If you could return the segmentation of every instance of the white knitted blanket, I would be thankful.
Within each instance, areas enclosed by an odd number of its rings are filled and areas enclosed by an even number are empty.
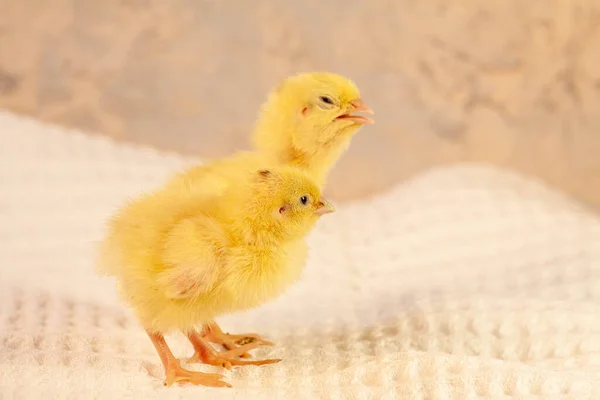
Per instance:
[[[276,342],[276,347],[256,352],[257,357],[281,357],[282,363],[261,367],[238,367],[231,371],[197,365],[197,369],[223,372],[235,388],[163,387],[163,370],[154,348],[130,312],[117,301],[112,280],[97,278],[93,272],[93,249],[103,233],[104,220],[126,197],[160,184],[165,177],[193,160],[109,142],[0,113],[0,399],[180,399],[238,398],[243,399],[456,399],[479,398],[600,399],[600,219],[538,183],[485,166],[455,166],[428,172],[375,198],[338,206],[338,212],[323,218],[311,238],[312,253],[302,281],[281,298],[254,311],[220,319],[226,331],[257,331]],[[182,336],[169,338],[176,356],[189,357],[193,351]]]

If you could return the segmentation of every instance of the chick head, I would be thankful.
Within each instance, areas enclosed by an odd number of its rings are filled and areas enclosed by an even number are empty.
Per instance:
[[[250,195],[245,203],[238,210],[245,216],[248,223],[267,229],[275,235],[284,238],[299,238],[307,234],[322,215],[336,211],[334,206],[322,196],[321,191],[311,177],[303,171],[295,167],[287,166],[279,166],[252,172],[255,174],[250,187]]]
[[[313,154],[323,147],[352,137],[362,125],[373,124],[374,120],[356,113],[374,113],[362,100],[358,89],[353,81],[340,75],[327,72],[316,72],[312,73],[304,73],[289,77],[280,83],[263,106],[262,114],[254,138],[254,145],[261,150],[289,146],[308,154]],[[277,126],[280,137],[273,137],[273,125]]]

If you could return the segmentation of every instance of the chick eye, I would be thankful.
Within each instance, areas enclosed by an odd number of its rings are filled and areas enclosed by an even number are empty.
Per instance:
[[[324,103],[331,105],[335,104],[334,103],[332,99],[330,97],[326,96],[322,96],[318,99]]]
[[[307,205],[308,203],[308,196],[304,195],[300,197],[300,201],[303,205]]]

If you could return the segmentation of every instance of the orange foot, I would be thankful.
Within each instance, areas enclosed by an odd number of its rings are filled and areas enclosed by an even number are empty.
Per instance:
[[[195,385],[200,385],[212,387],[232,387],[232,385],[221,380],[225,377],[219,374],[211,374],[200,372],[186,370],[179,365],[179,363],[175,363],[169,365],[166,369],[166,378],[164,384],[166,386],[170,386],[174,383],[187,383]]]
[[[195,332],[190,332],[188,337],[194,348],[195,352],[188,362],[201,362],[210,365],[223,367],[230,370],[231,366],[256,365],[257,366],[276,363],[282,360],[280,359],[271,359],[251,361],[236,359],[232,357],[238,357],[246,353],[248,351],[258,346],[254,343],[249,343],[224,352],[216,352],[211,345],[205,342],[201,335]]]
[[[263,339],[257,334],[252,333],[246,334],[232,334],[224,333],[216,322],[213,322],[207,326],[203,332],[203,337],[210,342],[223,346],[227,350],[231,351],[240,348],[241,345],[247,350],[238,354],[239,357],[246,358],[250,358],[251,356],[247,351],[263,346],[273,346],[272,342]]]
[[[168,346],[162,334],[148,331],[147,332],[159,355],[164,366],[166,378],[164,382],[164,386],[171,386],[174,382],[183,383],[188,383],[196,385],[201,385],[213,387],[233,387],[228,383],[221,380],[225,378],[218,374],[210,374],[185,370],[180,366],[180,362],[174,356]]]

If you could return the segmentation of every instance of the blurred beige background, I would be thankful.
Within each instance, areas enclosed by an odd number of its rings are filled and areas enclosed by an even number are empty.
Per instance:
[[[535,175],[600,208],[600,0],[461,0],[286,1],[114,0],[0,0],[0,107],[70,127],[198,156],[221,156],[244,146],[259,106],[272,86],[285,75],[308,70],[329,70],[350,76],[360,86],[364,99],[376,112],[376,124],[363,129],[332,175],[328,190],[334,199],[350,199],[380,191],[434,164],[467,160],[484,160]]]

